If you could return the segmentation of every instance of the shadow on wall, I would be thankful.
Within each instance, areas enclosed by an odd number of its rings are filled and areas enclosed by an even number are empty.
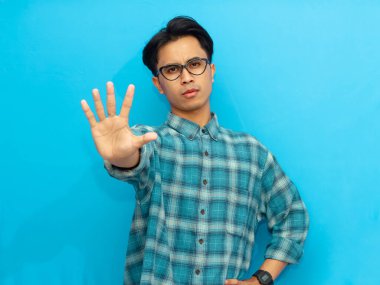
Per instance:
[[[165,121],[170,108],[167,102],[165,95],[159,93],[156,89],[151,80],[152,76],[151,72],[143,65],[142,60],[142,51],[138,53],[119,70],[113,78],[114,84],[116,91],[116,99],[120,107],[124,98],[126,90],[129,84],[135,84],[135,94],[133,104],[130,115],[130,125],[141,124],[155,126],[161,125]]]

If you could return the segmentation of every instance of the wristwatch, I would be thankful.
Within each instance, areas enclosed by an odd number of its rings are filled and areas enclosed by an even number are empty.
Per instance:
[[[256,277],[261,285],[274,285],[273,279],[270,273],[264,270],[258,270],[252,275]]]

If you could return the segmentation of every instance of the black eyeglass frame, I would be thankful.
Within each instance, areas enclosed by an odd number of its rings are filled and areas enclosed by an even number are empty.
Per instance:
[[[171,64],[160,67],[156,73],[155,77],[156,76],[157,78],[160,73],[166,80],[170,81],[174,81],[178,79],[182,74],[184,68],[191,74],[197,76],[202,75],[205,71],[210,62],[207,58],[202,58],[196,57],[187,61],[184,65],[180,64]],[[201,73],[197,74],[195,74],[188,69],[187,67],[193,60],[201,60],[206,62],[206,64],[204,69]],[[169,79],[166,77],[165,76],[162,71],[165,68],[170,67],[173,66],[178,67],[181,69],[179,75],[174,79]]]

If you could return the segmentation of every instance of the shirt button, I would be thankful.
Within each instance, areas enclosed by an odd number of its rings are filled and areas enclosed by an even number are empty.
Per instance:
[[[205,156],[208,156],[209,155],[208,151],[206,151],[204,152]]]
[[[195,272],[198,276],[200,274],[200,270],[198,269],[196,269]]]
[[[205,214],[205,210],[203,209],[199,212],[203,215]]]
[[[204,135],[206,133],[206,129],[202,128],[202,130],[201,130]]]
[[[203,182],[204,185],[208,185],[206,184],[208,183],[206,179],[204,179]]]
[[[202,245],[204,242],[204,240],[203,239],[199,239],[199,243]]]

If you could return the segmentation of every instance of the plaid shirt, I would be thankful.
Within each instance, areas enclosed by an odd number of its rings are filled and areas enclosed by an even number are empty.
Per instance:
[[[308,227],[308,214],[295,186],[284,173],[270,152],[252,136],[220,127],[214,114],[208,124],[202,128],[196,124],[170,113],[167,122],[162,126],[155,128],[139,125],[131,129],[136,134],[142,134],[152,130],[158,133],[158,139],[145,145],[141,150],[141,158],[138,166],[131,170],[125,170],[114,167],[106,161],[105,165],[111,176],[131,183],[136,191],[136,205],[128,243],[125,276],[125,284],[209,284],[222,285],[226,279],[233,278],[241,279],[249,269],[255,238],[255,231],[260,221],[265,218],[273,238],[267,248],[265,257],[295,264],[301,257]]]

